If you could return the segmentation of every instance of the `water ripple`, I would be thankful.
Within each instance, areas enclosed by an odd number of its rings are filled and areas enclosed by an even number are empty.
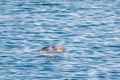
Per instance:
[[[87,1],[79,0],[68,0],[64,1],[58,0],[40,0],[42,1],[37,0],[33,1],[34,0],[25,0],[27,1],[21,0],[22,1],[16,0],[15,1],[9,0],[10,1],[5,0],[1,0],[0,3],[1,7],[0,8],[0,52],[0,79],[3,80],[40,80],[79,80],[89,80],[120,80],[119,75],[120,77],[120,60],[119,62],[120,54],[120,46],[119,42],[120,38],[119,15],[119,0],[101,1],[93,1],[85,0]],[[41,54],[36,51],[47,45],[52,45],[58,45],[64,48],[65,50],[64,52],[60,53],[53,52],[49,53],[45,53]]]

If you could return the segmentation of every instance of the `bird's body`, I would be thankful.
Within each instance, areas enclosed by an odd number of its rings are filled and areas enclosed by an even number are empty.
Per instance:
[[[44,47],[37,52],[41,53],[50,51],[63,52],[64,50],[64,49],[58,46],[46,46],[48,47]]]

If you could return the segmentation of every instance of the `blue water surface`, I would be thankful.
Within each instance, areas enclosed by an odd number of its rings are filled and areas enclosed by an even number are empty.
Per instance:
[[[120,0],[0,0],[0,80],[120,80]],[[58,45],[64,48],[66,50],[61,53],[53,52],[40,54],[36,51],[47,45]]]

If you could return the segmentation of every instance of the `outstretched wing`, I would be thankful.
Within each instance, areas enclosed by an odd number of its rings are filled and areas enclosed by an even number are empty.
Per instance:
[[[47,47],[44,47],[40,50],[38,50],[39,53],[46,52],[47,51]]]
[[[58,46],[54,46],[53,49],[54,50],[58,52],[63,52],[64,50],[64,49]]]

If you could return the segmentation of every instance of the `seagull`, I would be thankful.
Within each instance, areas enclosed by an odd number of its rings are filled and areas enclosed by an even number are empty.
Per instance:
[[[37,51],[40,53],[51,51],[62,52],[64,51],[64,49],[58,46],[46,46],[48,47],[44,47],[41,49]]]

